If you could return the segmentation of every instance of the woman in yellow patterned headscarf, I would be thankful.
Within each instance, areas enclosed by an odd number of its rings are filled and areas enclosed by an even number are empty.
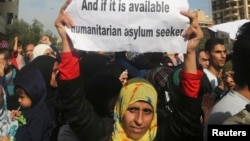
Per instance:
[[[157,115],[156,111],[157,97],[157,93],[153,86],[149,82],[144,79],[140,78],[133,78],[126,83],[122,88],[114,109],[114,121],[115,119],[114,129],[112,135],[112,141],[132,141],[136,140],[145,141],[153,141],[155,138],[157,130]]]

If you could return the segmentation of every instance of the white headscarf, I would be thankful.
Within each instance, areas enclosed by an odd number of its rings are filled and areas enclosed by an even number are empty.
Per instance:
[[[47,49],[51,49],[52,48],[48,45],[44,44],[39,44],[36,46],[35,47],[33,51],[33,56],[31,60],[33,60],[37,57],[43,55],[44,55],[44,54]]]

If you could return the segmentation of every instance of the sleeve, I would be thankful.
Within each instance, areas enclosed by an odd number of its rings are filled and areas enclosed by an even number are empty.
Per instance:
[[[17,60],[17,55],[14,50],[13,52],[12,50],[12,64],[17,68],[18,68],[18,64],[16,58]]]
[[[168,136],[166,140],[202,140],[203,132],[203,127],[201,123],[200,118],[202,114],[201,103],[201,99],[202,95],[198,95],[201,93],[199,92],[200,86],[200,80],[203,75],[202,71],[197,71],[197,74],[193,74],[185,72],[184,70],[180,69],[176,70],[170,75],[169,80],[169,85],[170,103],[172,108],[173,106],[172,112],[165,121],[167,124],[166,133],[167,135],[171,134],[173,136]]]
[[[63,116],[68,122],[70,126],[74,132],[80,140],[91,141],[99,140],[105,136],[105,128],[102,120],[95,112],[92,105],[85,99],[84,93],[81,84],[83,84],[80,78],[75,78],[77,79],[62,81],[61,79],[58,84],[60,96],[59,106]]]
[[[61,54],[61,63],[59,65],[60,75],[60,79],[63,80],[68,80],[78,78],[76,77],[80,76],[80,68],[79,64],[78,55],[74,52],[64,52],[62,53]]]
[[[59,98],[57,104],[57,106],[61,112],[64,119],[67,121],[74,132],[80,140],[91,141],[95,141],[99,140],[105,136],[105,128],[102,120],[95,112],[92,106],[85,98],[83,87],[83,81],[80,77],[79,62],[77,56],[71,52],[62,53],[61,59],[61,63],[59,67],[60,74],[60,78],[58,82],[59,94]]]
[[[199,91],[201,82],[201,79],[203,75],[203,72],[199,70],[197,70],[197,74],[188,73],[183,70],[182,70],[181,74],[180,78],[181,76],[181,81],[182,89],[184,93],[185,94],[190,97],[193,98],[198,98]]]

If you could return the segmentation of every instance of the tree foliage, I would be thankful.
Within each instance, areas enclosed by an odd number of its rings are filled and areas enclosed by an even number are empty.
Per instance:
[[[12,47],[13,43],[15,37],[18,36],[19,39],[23,44],[25,46],[30,43],[38,44],[41,37],[45,35],[49,37],[50,37],[52,44],[56,44],[57,39],[53,34],[51,31],[44,31],[44,26],[41,22],[36,19],[34,19],[32,24],[29,24],[22,19],[18,20],[16,20],[12,23],[14,24],[7,25],[6,30],[6,36],[11,47]]]

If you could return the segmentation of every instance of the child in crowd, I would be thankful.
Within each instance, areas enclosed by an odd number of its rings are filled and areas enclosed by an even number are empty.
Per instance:
[[[22,109],[22,112],[17,111],[12,111],[12,118],[14,119],[18,118],[22,118],[24,122],[24,124],[18,128],[16,135],[16,141],[48,141],[50,136],[50,134],[52,127],[52,121],[48,110],[44,100],[45,100],[46,94],[46,88],[45,83],[41,74],[39,70],[37,69],[33,69],[23,74],[17,78],[15,86],[15,90],[16,92],[19,96],[18,102],[19,102]]]
[[[14,44],[12,54],[12,60],[13,64],[16,68],[20,70],[25,64],[24,58],[23,55],[23,45],[21,41],[17,39],[19,38],[17,37],[15,37],[14,42]]]

